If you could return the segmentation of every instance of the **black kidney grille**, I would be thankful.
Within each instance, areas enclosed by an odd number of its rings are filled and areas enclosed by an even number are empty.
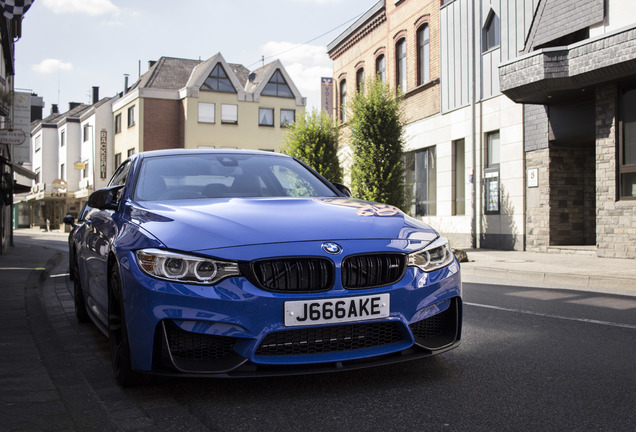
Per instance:
[[[303,258],[285,258],[256,261],[252,263],[252,269],[255,277],[260,287],[268,291],[301,293],[326,291],[332,289],[334,278],[334,266],[332,261],[323,258],[311,257]]]
[[[233,352],[233,349],[236,339],[231,337],[203,334],[185,331],[170,321],[167,321],[165,327],[168,345],[172,356],[175,360],[193,360],[197,361],[216,360],[224,358]]]
[[[353,350],[381,346],[402,341],[403,337],[400,328],[400,324],[396,322],[382,322],[380,323],[367,323],[311,328],[303,328],[270,333],[262,342],[256,352],[257,355],[266,356],[277,356],[300,355],[327,353]]]
[[[346,258],[342,264],[342,283],[344,288],[349,289],[361,289],[379,287],[389,285],[397,282],[403,277],[406,267],[406,257],[402,254],[369,254],[367,255],[356,255]]]

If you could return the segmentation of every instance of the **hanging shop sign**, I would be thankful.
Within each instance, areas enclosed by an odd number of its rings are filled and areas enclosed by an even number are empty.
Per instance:
[[[105,128],[100,131],[100,149],[99,147],[100,155],[100,179],[107,179],[107,132]]]
[[[24,131],[20,129],[0,129],[0,143],[5,144],[19,145],[24,143],[26,140],[26,135]]]

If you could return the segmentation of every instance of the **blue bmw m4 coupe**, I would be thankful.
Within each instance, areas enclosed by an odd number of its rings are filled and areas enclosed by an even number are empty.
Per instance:
[[[462,314],[460,267],[445,239],[429,226],[402,213],[396,207],[351,198],[344,186],[332,184],[306,165],[290,156],[266,152],[231,150],[168,150],[135,154],[118,167],[106,188],[93,192],[77,221],[65,218],[73,227],[68,240],[77,319],[83,321],[92,320],[110,340],[113,369],[117,380],[124,385],[136,382],[142,373],[227,377],[259,376],[337,371],[397,362],[438,354],[460,345]]]

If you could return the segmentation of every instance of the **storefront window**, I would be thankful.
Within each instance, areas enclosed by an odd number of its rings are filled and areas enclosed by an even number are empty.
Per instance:
[[[623,200],[636,199],[636,87],[625,88],[620,94],[619,109],[620,122],[619,131],[619,154],[618,173],[619,185],[618,189],[619,193],[619,199]]]
[[[407,198],[407,205],[409,205],[409,213],[413,216],[429,216],[436,215],[437,172],[436,167],[436,151],[435,146],[421,150],[405,153],[405,182]]]

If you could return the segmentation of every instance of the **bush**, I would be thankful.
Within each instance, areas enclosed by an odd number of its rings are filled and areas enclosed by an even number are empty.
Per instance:
[[[327,113],[315,110],[299,118],[296,122],[289,125],[282,148],[282,152],[297,158],[310,166],[331,182],[342,183],[342,172],[338,157],[339,130]]]
[[[351,102],[351,118],[348,124],[351,130],[351,144],[353,156],[351,175],[353,196],[367,200],[381,202],[401,208],[404,206],[404,172],[403,161],[404,131],[405,125],[402,109],[402,95],[396,96],[391,86],[378,80],[365,82],[365,89],[355,94]]]

